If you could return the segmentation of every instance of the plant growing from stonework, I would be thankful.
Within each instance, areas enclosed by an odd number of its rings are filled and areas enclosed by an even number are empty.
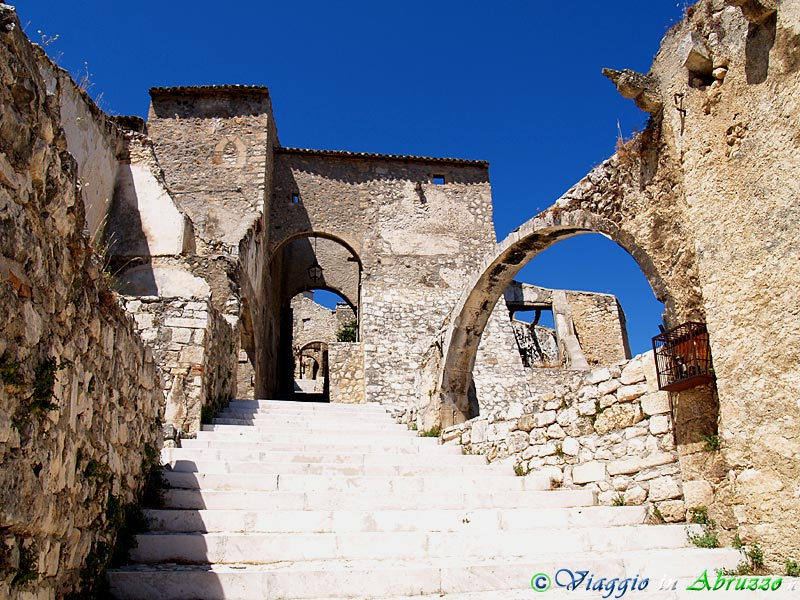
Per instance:
[[[735,569],[724,569],[719,572],[724,575],[734,576],[739,575],[750,575],[763,574],[765,570],[764,552],[757,542],[748,546],[743,543],[737,532],[732,542],[732,546],[740,551],[743,556],[743,560],[739,563]]]
[[[2,380],[3,384],[16,386],[20,386],[24,384],[24,379],[21,373],[19,363],[5,356],[0,361],[0,380]]]
[[[33,545],[26,547],[21,545],[19,551],[19,561],[16,573],[11,582],[11,586],[23,586],[39,579],[40,575],[38,571],[38,555]]]
[[[792,577],[800,577],[800,565],[797,560],[787,558],[785,562],[785,572],[787,576]]]
[[[701,525],[702,529],[702,533],[687,532],[688,541],[698,547],[703,548],[717,548],[720,546],[715,522],[708,514],[707,508],[703,506],[689,508],[690,518],[690,522]]]
[[[718,452],[721,448],[721,442],[719,436],[715,434],[711,435],[700,435],[701,439],[704,443],[704,450],[708,452]]]
[[[518,463],[514,465],[514,472],[516,476],[525,476],[527,475],[532,471],[527,467],[522,464],[524,463]]]
[[[418,437],[434,437],[438,438],[441,434],[441,425],[435,425],[428,430],[423,430],[418,433]]]
[[[612,505],[615,506],[625,506],[625,498],[623,494],[622,493],[618,493],[617,495],[612,498]]]
[[[31,394],[28,398],[28,404],[31,414],[36,415],[40,415],[59,408],[57,404],[52,402],[56,376],[56,372],[66,367],[69,363],[57,363],[56,358],[50,357],[37,366],[34,372],[33,390]]]
[[[662,524],[666,522],[660,510],[657,506],[653,505],[648,515],[648,519],[651,524]]]
[[[358,337],[358,325],[356,321],[350,321],[343,324],[336,334],[337,341],[342,342],[356,342]]]

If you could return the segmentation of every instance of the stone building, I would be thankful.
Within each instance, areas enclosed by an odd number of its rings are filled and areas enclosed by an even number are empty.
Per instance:
[[[358,341],[309,340],[325,344],[331,401],[380,403],[420,429],[443,428],[443,439],[549,475],[560,485],[593,489],[605,504],[622,494],[628,503],[648,503],[669,521],[683,521],[689,508],[707,505],[728,540],[735,534],[764,547],[772,567],[800,554],[794,523],[800,518],[796,484],[800,478],[800,334],[798,330],[799,164],[800,6],[787,0],[702,0],[667,34],[648,74],[613,70],[605,72],[623,94],[652,116],[647,128],[545,210],[498,243],[494,232],[488,162],[282,147],[267,87],[233,85],[152,89],[148,119],[110,117],[21,33],[13,8],[0,4],[0,226],[2,303],[0,421],[4,570],[0,588],[11,597],[19,573],[36,574],[40,598],[60,597],[80,585],[82,573],[105,563],[120,506],[135,504],[161,439],[158,424],[163,418],[171,445],[195,434],[201,423],[233,397],[274,397],[294,393],[298,319],[303,293],[318,289],[339,293],[358,325]],[[651,353],[630,359],[623,314],[613,296],[528,287],[513,278],[535,254],[564,238],[587,232],[602,232],[631,253],[665,307],[665,327],[700,322],[708,332],[714,379],[680,391],[664,391]],[[551,333],[515,324],[509,316],[524,310],[553,311],[556,327]]]

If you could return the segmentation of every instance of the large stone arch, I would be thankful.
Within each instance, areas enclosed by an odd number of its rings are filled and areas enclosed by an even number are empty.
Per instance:
[[[650,254],[638,243],[634,236],[624,230],[614,220],[582,208],[567,208],[557,204],[552,208],[528,221],[499,243],[496,250],[466,288],[451,314],[442,345],[442,356],[438,371],[437,386],[442,409],[440,413],[443,425],[447,425],[467,419],[469,414],[469,392],[472,381],[472,373],[481,338],[495,304],[523,267],[538,254],[560,240],[588,233],[600,233],[617,243],[633,256],[648,281],[657,299],[667,305],[672,303],[667,285]]]

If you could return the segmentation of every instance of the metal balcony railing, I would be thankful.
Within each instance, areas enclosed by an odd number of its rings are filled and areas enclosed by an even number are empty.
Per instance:
[[[715,378],[707,329],[704,323],[688,322],[653,337],[653,346],[660,389],[675,392],[698,386],[713,381]]]

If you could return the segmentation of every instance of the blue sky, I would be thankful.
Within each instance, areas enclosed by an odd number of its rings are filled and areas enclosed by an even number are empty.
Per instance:
[[[686,3],[674,0],[629,0],[544,3],[516,0],[477,1],[329,2],[221,2],[174,0],[144,5],[94,0],[71,2],[46,0],[16,3],[21,22],[32,41],[59,36],[46,50],[79,79],[88,66],[93,97],[102,93],[101,106],[111,113],[147,115],[149,86],[243,83],[270,86],[281,144],[290,146],[482,159],[490,161],[498,240],[552,203],[585,173],[612,153],[620,129],[625,136],[643,125],[646,115],[622,97],[600,73],[602,66],[647,71],[667,29],[681,17]],[[625,309],[634,353],[650,348],[650,337],[657,333],[662,309],[633,260],[613,243],[598,236],[583,236],[559,243],[529,263],[519,279],[539,285],[616,293]]]

